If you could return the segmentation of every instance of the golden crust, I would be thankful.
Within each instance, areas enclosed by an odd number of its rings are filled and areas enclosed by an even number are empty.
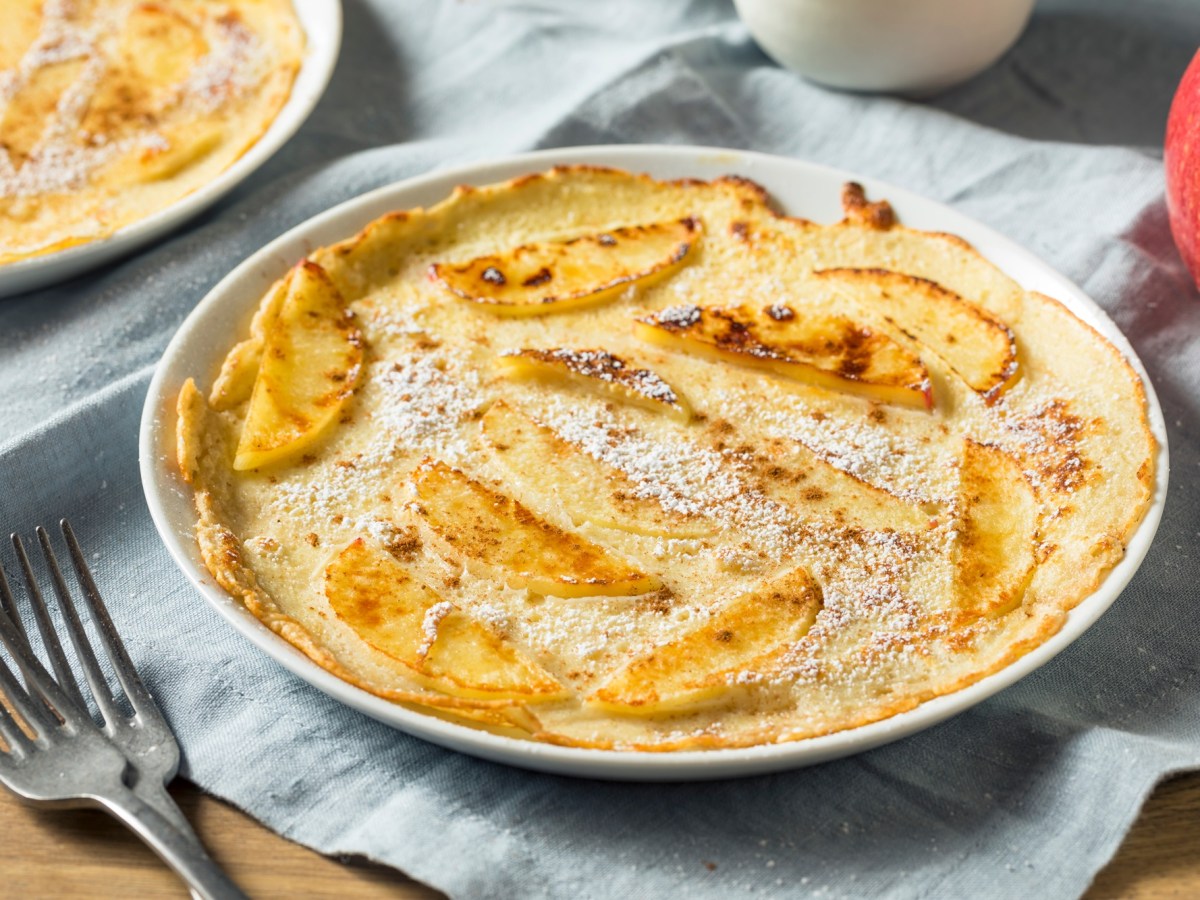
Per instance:
[[[957,237],[918,232],[898,224],[889,206],[848,185],[845,219],[828,227],[786,217],[770,206],[766,192],[744,179],[663,182],[598,167],[573,165],[480,188],[462,187],[437,206],[384,215],[351,239],[311,253],[353,311],[367,341],[365,372],[339,426],[306,457],[239,474],[229,465],[282,286],[268,293],[247,339],[230,351],[210,405],[190,382],[180,394],[180,467],[196,492],[201,550],[216,579],[263,621],[331,672],[377,695],[487,730],[559,745],[655,751],[748,746],[814,737],[888,718],[1001,670],[1049,638],[1119,559],[1153,494],[1155,449],[1140,379],[1116,349],[1054,300],[1024,291]],[[881,327],[931,372],[932,411],[905,409],[884,396],[864,398],[639,343],[633,321],[687,304],[708,308],[736,302],[856,316],[894,289],[931,297],[978,337],[970,360],[908,308],[893,308]],[[705,233],[678,270],[598,306],[535,319],[502,319],[471,308],[427,278],[431,263],[452,267],[538,242],[561,242],[693,216]],[[500,510],[578,546],[599,547],[663,586],[638,596],[545,596],[510,583],[513,569],[551,584],[549,547],[520,559],[520,525],[448,519],[433,530],[420,468],[426,457],[463,472]],[[435,641],[450,610],[473,619],[539,667],[566,693],[536,704],[450,695],[411,675],[413,646]],[[336,548],[368,539],[434,592],[400,637],[408,666],[381,652],[332,608],[318,577]],[[568,378],[506,379],[496,361],[522,349],[538,359],[558,347],[596,347],[684,392],[693,416],[668,416]],[[799,565],[823,601],[810,620],[776,622],[749,609],[719,616]],[[516,474],[484,412],[508,401],[552,439],[523,442]],[[985,553],[1006,529],[1003,497],[1021,486],[1019,566]],[[537,477],[556,460],[579,481],[610,470],[621,476],[560,501],[573,479]],[[857,306],[837,291],[830,270],[853,270]],[[625,508],[654,525],[616,522],[611,510]],[[679,642],[690,633],[715,644],[712,654]],[[595,461],[566,467],[577,452]]]

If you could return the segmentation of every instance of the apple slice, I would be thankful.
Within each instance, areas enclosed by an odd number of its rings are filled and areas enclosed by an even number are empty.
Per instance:
[[[740,684],[772,671],[781,656],[810,630],[823,603],[820,588],[804,568],[796,568],[738,597],[714,613],[703,625],[654,649],[650,654],[633,660],[588,698],[588,702],[612,711],[642,716],[666,715],[736,697]]]
[[[385,549],[357,538],[333,558],[324,571],[324,593],[336,615],[371,647],[408,667],[444,693],[468,699],[508,699],[528,702],[555,698],[564,694],[563,685],[499,635],[418,580]]]
[[[185,9],[174,9],[168,4],[142,2],[134,5],[125,18],[118,48],[117,78],[127,78],[142,87],[142,94],[152,89],[167,95],[179,90],[179,85],[193,72],[196,64],[213,49],[204,34],[202,22],[192,18]],[[116,96],[109,101],[115,103],[120,99],[120,89],[127,86],[119,81],[110,88],[111,81],[105,79],[99,91],[112,90]],[[130,101],[127,93],[124,99],[127,107]]]
[[[217,125],[209,125],[198,131],[178,129],[171,137],[165,146],[145,148],[132,157],[135,168],[133,178],[139,182],[166,181],[201,161],[219,146],[225,137],[224,129]]]
[[[992,404],[1014,379],[1018,369],[1015,337],[1007,325],[955,293],[927,279],[880,269],[843,269],[818,270],[815,275],[835,287],[852,302],[867,305],[877,310],[890,322],[937,353],[970,387]]]
[[[1019,606],[1035,570],[1035,541],[1038,524],[1038,506],[1032,488],[1015,459],[999,449],[967,438],[964,442],[960,466],[960,482],[956,503],[958,513],[954,597],[959,608],[978,615],[997,616],[1011,612]]]
[[[691,217],[675,221],[625,227],[569,240],[532,243],[499,254],[476,258],[460,266],[435,262],[430,268],[430,278],[461,298],[503,316],[542,315],[601,304],[614,298],[631,285],[645,286],[668,275],[685,261],[700,231],[699,223]]]
[[[202,126],[178,127],[167,130],[153,141],[134,147],[111,162],[105,170],[104,177],[114,184],[125,185],[149,184],[158,181],[165,181],[198,164],[219,147],[226,136],[224,128],[216,123]]]
[[[560,597],[604,596],[630,596],[654,591],[662,585],[658,578],[641,572],[602,547],[559,528],[535,515],[516,500],[501,494],[442,462],[425,462],[414,475],[418,501],[415,512],[442,541],[462,554],[469,568],[485,577],[502,578],[509,587]]]
[[[181,104],[191,105],[187,81],[202,59],[215,49],[206,38],[204,23],[182,4],[151,2],[128,3],[120,16],[109,19],[109,28],[115,24],[121,31],[103,37],[104,77],[81,75],[80,87],[86,85],[85,93],[72,100],[75,111],[69,114],[61,109],[58,120],[77,134],[101,136],[117,147],[142,133],[167,129],[166,139],[174,146],[186,145],[212,127],[199,114],[210,111],[201,107],[196,114],[184,117],[174,114]],[[120,154],[132,160],[135,174],[139,169],[136,152]],[[79,18],[98,18],[97,4],[91,3],[92,9]],[[6,3],[6,13],[14,4]]]
[[[253,469],[290,458],[313,443],[338,416],[356,386],[363,358],[363,339],[351,313],[323,269],[307,259],[298,265],[276,316],[266,323],[265,343],[234,461],[235,470]]]
[[[767,444],[748,463],[755,477],[753,483],[765,496],[790,509],[804,521],[823,528],[831,526],[872,531],[920,532],[928,529],[932,511],[924,509],[920,503],[899,497],[838,467],[798,440],[775,440]]]
[[[640,368],[605,350],[556,348],[547,350],[526,348],[501,355],[497,362],[504,376],[515,379],[537,379],[548,382],[579,385],[607,396],[656,412],[664,413],[682,422],[690,421],[692,415],[691,408],[680,394],[656,373],[648,369]]]
[[[635,486],[623,472],[593,457],[577,445],[566,440],[500,399],[486,413],[482,422],[482,430],[496,457],[525,495],[538,498],[539,504],[550,505],[557,499],[576,526],[589,523],[642,535],[676,538],[695,538],[714,534],[713,526],[701,518],[667,510],[656,500],[638,496]]]
[[[298,266],[290,269],[286,275],[274,283],[262,301],[251,322],[249,337],[235,345],[226,356],[210,391],[209,403],[213,409],[220,411],[232,409],[249,399],[252,395],[267,338],[267,333],[273,329],[284,299],[288,296],[293,278],[302,269]]]
[[[734,307],[675,306],[635,321],[635,334],[644,341],[705,357],[760,368],[822,388],[844,391],[878,401],[928,409],[933,408],[929,373],[920,360],[890,338],[842,316],[798,311],[784,303],[763,307],[746,304]]]
[[[467,724],[479,729],[507,736],[527,739],[543,730],[541,722],[524,703],[506,706],[464,707],[449,708],[429,706],[422,710],[427,714],[460,724]]]

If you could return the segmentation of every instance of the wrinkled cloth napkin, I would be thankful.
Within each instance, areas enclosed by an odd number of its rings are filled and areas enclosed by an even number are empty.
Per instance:
[[[1042,3],[1022,40],[996,67],[965,85],[923,102],[826,92],[771,64],[752,43],[726,0],[468,2],[417,0],[345,0],[346,36],[334,80],[311,120],[273,160],[216,208],[135,257],[35,294],[0,301],[0,528],[24,530],[63,514],[73,518],[137,663],[160,698],[184,748],[185,776],[288,837],[326,853],[360,854],[391,865],[458,898],[510,896],[593,897],[1066,897],[1078,895],[1114,852],[1153,785],[1168,773],[1200,766],[1200,691],[1195,634],[1200,633],[1200,301],[1170,241],[1163,198],[1161,136],[1171,92],[1200,39],[1200,25],[1185,0],[1147,0],[1133,8],[1114,0]],[[1152,375],[1169,424],[1172,490],[1157,539],[1138,575],[1099,623],[1050,664],[994,698],[929,731],[863,755],[791,773],[695,785],[613,784],[528,773],[439,749],[350,711],[284,671],[229,628],[174,569],[144,510],[136,463],[138,417],[154,362],[185,315],[221,277],[258,246],[318,212],[376,186],[439,167],[536,148],[627,142],[690,143],[756,149],[850,168],[944,201],[1021,242],[1084,287],[1128,335]]]

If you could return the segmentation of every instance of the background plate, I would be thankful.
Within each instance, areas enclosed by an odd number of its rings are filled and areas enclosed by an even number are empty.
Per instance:
[[[61,281],[132,251],[160,237],[213,204],[261,166],[291,137],[306,119],[323,93],[331,77],[339,52],[342,30],[342,12],[340,0],[292,0],[305,35],[306,44],[303,59],[289,98],[267,130],[241,157],[214,179],[165,208],[118,230],[108,237],[47,254],[23,259],[0,267],[0,297],[13,295]]]
[[[624,780],[690,780],[747,775],[804,766],[872,748],[932,726],[980,702],[1048,661],[1083,633],[1111,605],[1145,556],[1162,515],[1168,476],[1167,440],[1161,409],[1144,369],[1128,342],[1102,310],[1075,285],[1027,251],[992,230],[940,204],[870,178],[781,157],[719,149],[655,146],[626,146],[551,150],[435,173],[384,187],[342,204],[298,226],[258,251],[220,282],[185,321],[169,345],[151,383],[142,418],[139,451],[142,482],[152,517],[171,555],[207,601],[245,637],[293,673],[338,700],[398,729],[450,748],[495,761],[548,772]],[[241,338],[266,288],[313,248],[347,238],[387,211],[435,204],[460,183],[485,184],[566,163],[609,165],[664,178],[713,178],[730,173],[748,177],[765,186],[788,213],[825,223],[841,219],[840,188],[847,179],[863,183],[872,199],[887,198],[908,227],[957,233],[1025,287],[1054,296],[1118,347],[1141,377],[1146,391],[1150,427],[1159,443],[1156,485],[1151,505],[1118,564],[1095,592],[1070,612],[1062,630],[1010,666],[970,686],[883,721],[821,737],[752,748],[672,752],[607,751],[554,746],[493,735],[406,709],[339,680],[272,632],[213,582],[200,557],[194,534],[195,513],[191,495],[175,464],[175,396],[188,376],[209,384],[221,361],[212,348],[228,348]]]

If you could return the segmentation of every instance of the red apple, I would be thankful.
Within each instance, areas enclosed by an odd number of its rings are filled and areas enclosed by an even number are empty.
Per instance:
[[[1169,113],[1164,150],[1167,204],[1171,228],[1175,242],[1199,289],[1200,287],[1200,52],[1198,52],[1185,72],[1176,91]]]

